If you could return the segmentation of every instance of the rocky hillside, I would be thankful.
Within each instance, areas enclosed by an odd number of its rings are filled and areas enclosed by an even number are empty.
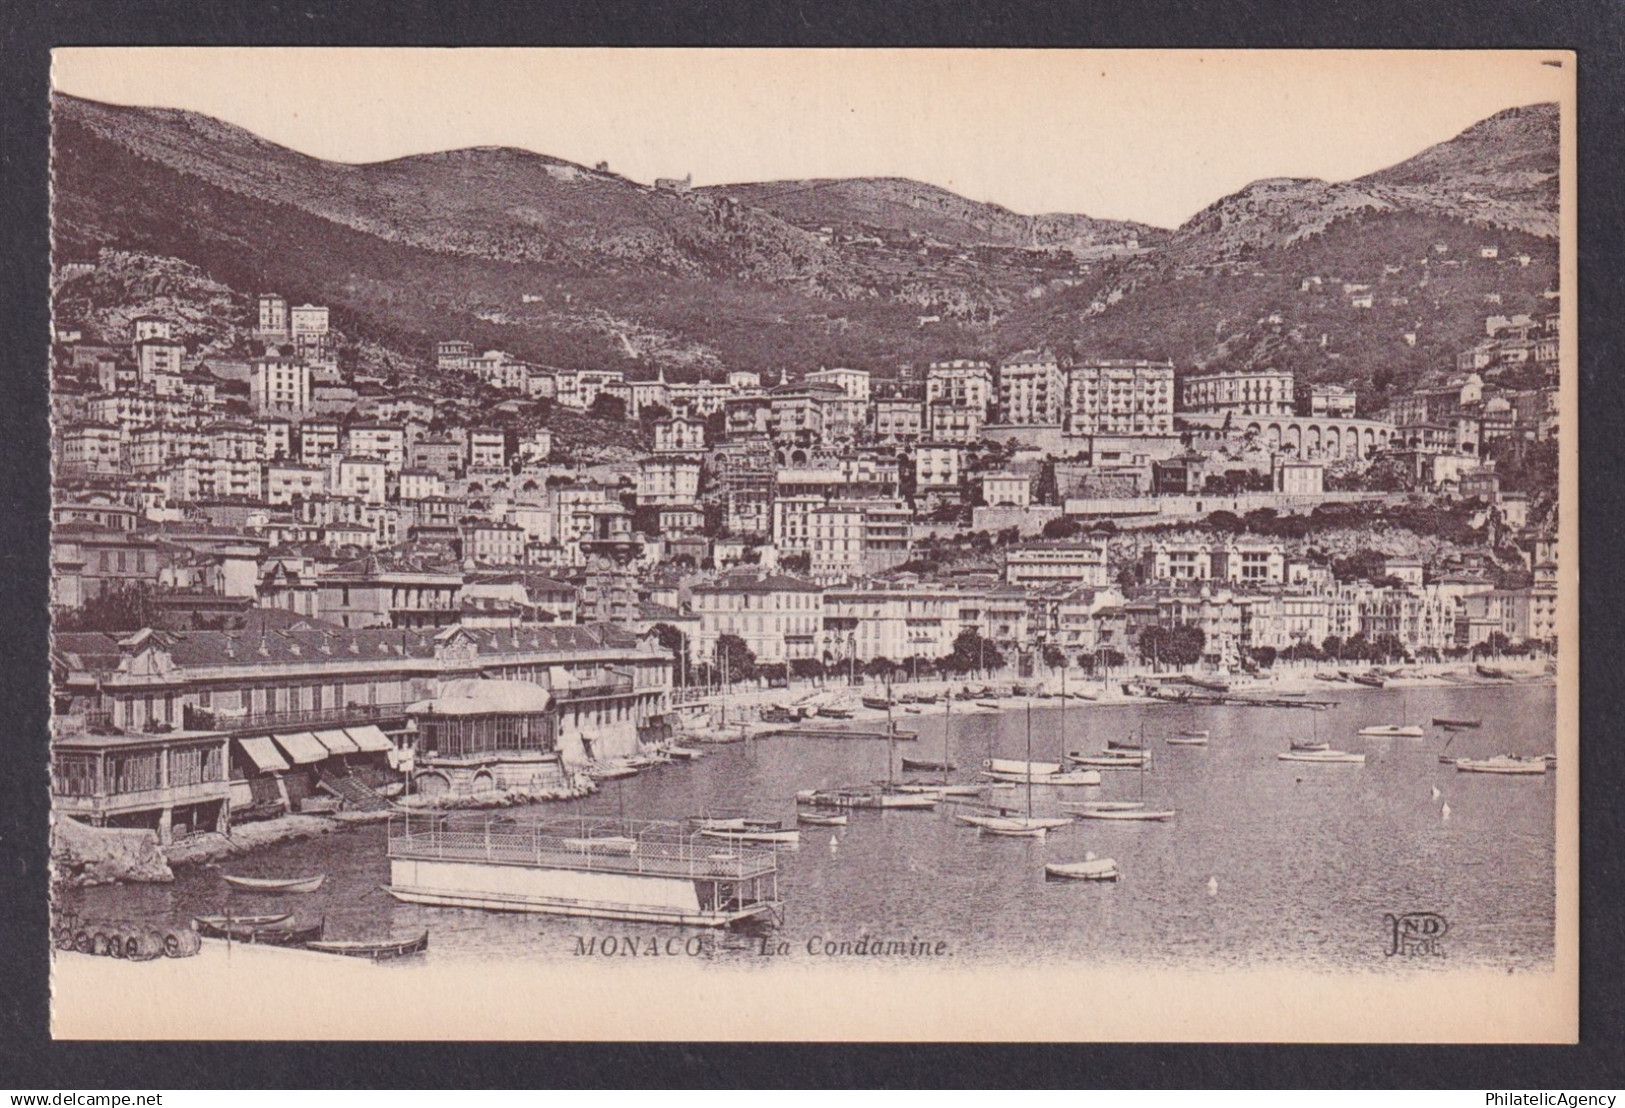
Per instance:
[[[1132,222],[1101,220],[1075,214],[1021,215],[995,204],[975,202],[942,188],[903,178],[795,180],[713,187],[702,191],[712,195],[730,197],[803,229],[816,232],[826,228],[840,238],[867,235],[965,247],[985,246],[1039,249],[1054,247],[1081,252],[1136,241],[1151,247],[1167,237],[1166,230]]]
[[[691,372],[729,365],[767,369],[853,363],[880,370],[937,357],[997,354],[1041,341],[1089,355],[1171,358],[1180,365],[1288,363],[1311,379],[1396,387],[1444,364],[1481,329],[1484,314],[1535,309],[1555,282],[1557,112],[1548,104],[1501,114],[1388,170],[1354,182],[1264,180],[1222,199],[1173,232],[1075,215],[1025,216],[916,182],[893,179],[784,182],[681,191],[651,188],[616,175],[526,151],[482,147],[355,166],[312,159],[196,113],[116,107],[59,95],[54,102],[54,240],[59,260],[93,260],[107,250],[177,259],[234,298],[265,289],[332,305],[345,332],[408,363],[426,361],[436,338],[459,336],[545,363]],[[1370,286],[1374,306],[1356,309],[1342,286]],[[1481,244],[1498,246],[1498,262],[1477,264]]]

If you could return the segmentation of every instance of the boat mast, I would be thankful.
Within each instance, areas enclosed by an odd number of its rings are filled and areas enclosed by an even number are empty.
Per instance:
[[[1032,709],[1031,700],[1027,699],[1026,708],[1026,817],[1030,823],[1032,817],[1032,786],[1033,768],[1031,759],[1032,747]]]
[[[951,713],[953,699],[951,687],[946,690],[946,710],[943,745],[942,774],[942,782],[945,786],[948,782],[950,758],[949,752],[950,748]]]
[[[888,745],[888,770],[886,790],[889,794],[894,789],[895,739],[895,725],[893,719],[891,684],[889,678],[886,687],[886,725]]]

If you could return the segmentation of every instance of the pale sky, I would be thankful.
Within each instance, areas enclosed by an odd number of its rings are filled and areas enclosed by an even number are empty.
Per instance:
[[[54,86],[68,93],[113,103],[190,109],[239,125],[267,139],[323,159],[364,162],[467,146],[512,145],[591,166],[598,161],[637,181],[692,173],[696,185],[817,177],[903,176],[1025,213],[1070,212],[1173,226],[1254,179],[1288,176],[1346,180],[1391,165],[1506,107],[1562,99],[1573,74],[1573,59],[1558,52],[1467,52],[1239,51],[205,48],[62,48],[54,52]]]

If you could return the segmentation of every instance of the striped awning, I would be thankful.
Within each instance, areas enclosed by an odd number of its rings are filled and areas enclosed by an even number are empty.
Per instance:
[[[287,772],[291,767],[278,751],[267,735],[236,739],[238,746],[261,773]]]
[[[344,731],[335,729],[312,732],[314,736],[331,754],[338,755],[353,753],[357,752],[360,748]]]
[[[384,752],[394,749],[394,745],[377,725],[365,725],[346,729],[346,733],[362,752]]]
[[[330,755],[328,749],[309,732],[275,734],[275,744],[285,752],[293,762],[302,764],[323,761]]]

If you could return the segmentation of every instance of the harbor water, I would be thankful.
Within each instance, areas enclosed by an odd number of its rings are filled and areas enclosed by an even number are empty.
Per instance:
[[[1141,703],[1102,705],[1069,701],[1063,717],[1055,699],[1032,702],[1032,758],[1058,762],[1064,750],[1097,751],[1110,739],[1145,738],[1150,767],[1103,769],[1100,787],[1031,789],[1034,814],[1065,814],[1061,801],[1136,800],[1178,812],[1167,823],[1079,821],[1036,839],[989,837],[953,818],[979,801],[952,797],[933,811],[853,811],[844,828],[803,826],[800,847],[781,851],[779,884],[785,916],[773,935],[803,958],[823,945],[865,939],[940,944],[951,958],[983,961],[1381,969],[1391,964],[1389,915],[1435,912],[1449,923],[1436,957],[1408,960],[1424,968],[1547,969],[1555,956],[1555,779],[1572,765],[1530,778],[1461,773],[1438,759],[1448,739],[1451,755],[1541,754],[1554,750],[1555,689],[1548,684],[1375,690],[1329,687],[1309,694],[1340,701],[1328,711]],[[430,959],[561,959],[578,957],[582,939],[669,934],[659,925],[404,905],[381,891],[390,878],[382,825],[366,825],[266,848],[222,863],[179,869],[174,885],[96,887],[67,894],[67,904],[91,916],[183,920],[199,913],[293,911],[300,920],[325,915],[327,937],[366,939],[431,931]],[[888,743],[867,739],[772,737],[710,748],[699,761],[658,766],[578,800],[511,812],[520,819],[582,815],[662,819],[738,814],[794,820],[797,790],[875,782],[888,776]],[[955,704],[950,742],[954,781],[969,781],[985,757],[1025,758],[1028,716],[1020,709],[998,713]],[[279,897],[230,890],[220,875],[290,876],[320,872],[329,878],[315,895]],[[1117,883],[1046,882],[1044,863],[1081,861],[1090,853],[1117,861],[1122,877]],[[895,757],[942,758],[944,716],[898,714],[898,727],[919,730],[918,740],[893,744]],[[1290,741],[1314,736],[1367,757],[1363,766],[1278,761]],[[703,957],[764,964],[759,933],[706,933]],[[1422,723],[1424,739],[1358,737],[1361,726]],[[1482,718],[1482,728],[1449,734],[1427,724],[1434,716]],[[983,794],[1008,809],[1026,810],[1028,790],[1020,785]],[[1169,746],[1162,740],[1181,729],[1208,729],[1207,747]],[[893,771],[899,781],[941,775],[902,772]]]

